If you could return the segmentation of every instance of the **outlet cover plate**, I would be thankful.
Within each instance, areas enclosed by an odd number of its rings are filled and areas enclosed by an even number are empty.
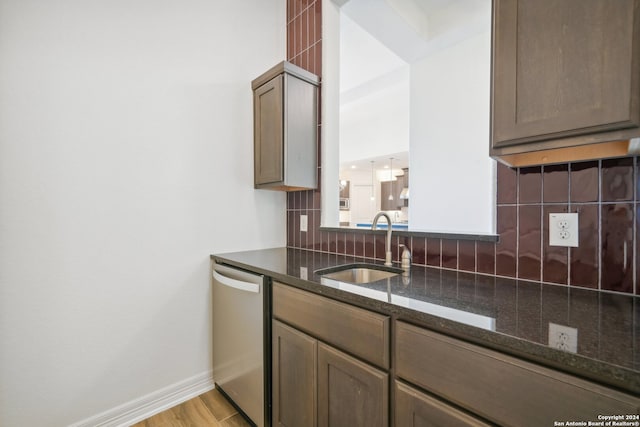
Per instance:
[[[303,232],[307,232],[308,230],[308,219],[307,215],[300,214],[300,231]]]
[[[549,246],[578,247],[579,239],[578,213],[549,213]]]

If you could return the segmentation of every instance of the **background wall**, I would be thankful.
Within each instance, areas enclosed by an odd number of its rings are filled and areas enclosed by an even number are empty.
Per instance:
[[[411,93],[420,95],[411,97],[410,174],[410,189],[415,182],[420,191],[411,192],[409,220],[412,228],[419,230],[447,230],[484,233],[495,229],[495,168],[494,161],[486,154],[489,143],[489,130],[491,33],[489,29],[438,51],[411,65]],[[464,224],[467,228],[460,230],[460,224]],[[486,5],[488,14],[490,5]],[[444,177],[438,180],[433,177]]]
[[[285,245],[285,194],[252,189],[252,101],[249,81],[285,57],[285,0],[159,2],[150,0],[89,2],[81,0],[44,1],[28,0],[0,0],[0,426],[65,426],[211,369],[209,253]]]

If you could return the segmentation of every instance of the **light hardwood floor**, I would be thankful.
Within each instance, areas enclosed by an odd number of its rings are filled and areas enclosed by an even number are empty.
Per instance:
[[[224,397],[218,390],[215,389],[210,391],[185,402],[133,425],[132,427],[245,427],[250,426],[244,418],[237,411]]]

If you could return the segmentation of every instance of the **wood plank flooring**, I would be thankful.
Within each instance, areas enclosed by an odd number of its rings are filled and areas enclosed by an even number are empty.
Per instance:
[[[133,425],[132,427],[242,427],[250,427],[250,425],[225,398],[218,390],[214,389],[174,407]]]

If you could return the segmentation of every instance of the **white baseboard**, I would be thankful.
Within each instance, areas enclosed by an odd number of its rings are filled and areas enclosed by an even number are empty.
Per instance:
[[[171,385],[86,419],[73,424],[68,427],[126,427],[172,407],[215,388],[211,370]]]

